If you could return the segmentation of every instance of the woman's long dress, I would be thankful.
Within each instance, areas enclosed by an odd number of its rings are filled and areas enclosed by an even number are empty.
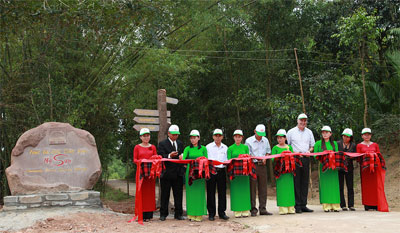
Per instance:
[[[144,213],[144,218],[147,219],[152,217],[152,213],[146,213],[148,212],[152,212],[156,210],[155,193],[155,179],[144,178],[142,185],[142,209],[145,214]],[[135,162],[141,159],[148,159],[152,156],[157,154],[156,148],[153,144],[149,147],[145,147],[138,145],[136,145],[134,149],[134,156],[133,161]],[[138,190],[138,183],[136,183],[136,190]],[[138,168],[136,172],[139,172]]]
[[[320,177],[319,182],[320,204],[340,204],[340,192],[339,185],[338,170],[336,169],[333,170],[329,168],[323,172],[322,169],[323,166],[321,162],[319,168],[319,173]],[[322,146],[322,141],[320,140],[315,143],[314,148],[314,152],[323,152]],[[324,141],[326,146],[326,150],[338,151],[338,147],[336,142],[334,142],[334,148],[332,148],[331,144]]]
[[[198,179],[193,181],[192,185],[188,185],[188,180],[190,165],[187,166],[185,180],[186,194],[187,216],[201,216],[207,214],[206,201],[206,195],[205,188],[206,186],[205,179]],[[191,146],[187,146],[184,151],[183,155],[183,159],[195,159],[199,157],[207,157],[207,151],[205,146],[195,147]]]
[[[295,202],[294,183],[294,178],[292,173],[284,173],[286,174],[281,174],[279,178],[276,181],[277,206],[284,207],[290,207],[295,206]],[[272,150],[271,154],[280,154],[284,151],[288,151],[288,148],[283,148],[276,146],[274,146]],[[292,153],[293,152],[293,148],[289,145],[289,149]]]
[[[250,194],[250,183],[249,176],[235,176],[235,178],[230,181],[230,186],[231,190],[230,194],[231,198],[231,211],[247,211],[251,209]],[[242,144],[238,145],[234,144],[229,147],[227,151],[227,155],[228,159],[237,158],[241,154],[249,154],[249,149],[247,145]]]
[[[380,167],[374,168],[374,172],[371,172],[369,168],[363,169],[361,167],[361,184],[362,200],[362,204],[366,206],[376,206],[377,210],[385,212],[389,211],[385,193],[384,188],[385,175],[386,171]],[[373,143],[369,146],[361,143],[357,145],[357,153],[376,152],[381,152],[377,143]]]

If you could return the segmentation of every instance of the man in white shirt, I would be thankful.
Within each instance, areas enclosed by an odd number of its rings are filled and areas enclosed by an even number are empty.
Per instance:
[[[220,219],[228,220],[230,218],[225,214],[226,208],[226,176],[225,165],[216,165],[217,175],[210,174],[210,178],[207,182],[207,207],[209,215],[209,220],[214,221],[216,213],[216,202],[215,198],[216,190],[216,186],[218,189],[218,215]],[[222,143],[223,133],[221,129],[214,129],[213,136],[214,142],[209,143],[206,147],[207,149],[208,159],[223,162],[227,161],[227,151],[228,147]]]
[[[260,160],[254,159],[256,170],[257,180],[250,179],[251,199],[251,216],[256,216],[258,211],[256,207],[256,201],[257,185],[258,189],[259,209],[260,215],[273,215],[266,210],[267,194],[267,174],[266,159]],[[265,127],[263,124],[259,124],[254,131],[255,135],[246,139],[245,143],[249,148],[249,152],[252,157],[260,157],[265,156],[271,153],[270,145],[268,139],[266,138]]]
[[[297,126],[289,130],[287,134],[287,138],[288,144],[292,146],[294,152],[298,152],[303,153],[312,152],[314,148],[315,140],[312,131],[306,127],[307,125],[307,115],[303,113],[298,116],[297,121]],[[309,157],[301,157],[303,167],[296,166],[296,176],[294,177],[295,191],[295,196],[296,206],[295,204],[296,213],[308,212],[312,212],[314,211],[306,207],[307,201],[309,181],[309,165],[310,161]]]

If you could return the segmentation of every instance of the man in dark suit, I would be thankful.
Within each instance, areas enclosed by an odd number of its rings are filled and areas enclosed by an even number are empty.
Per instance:
[[[161,191],[160,221],[164,221],[168,215],[168,207],[170,195],[171,186],[173,191],[175,212],[174,218],[180,220],[184,220],[183,213],[182,203],[183,189],[183,182],[185,173],[185,169],[183,164],[174,163],[170,162],[165,162],[165,169],[160,179]],[[163,158],[175,159],[179,159],[182,154],[184,149],[182,141],[177,140],[180,134],[178,125],[170,125],[168,132],[168,138],[160,142],[158,146],[158,154],[162,155]]]

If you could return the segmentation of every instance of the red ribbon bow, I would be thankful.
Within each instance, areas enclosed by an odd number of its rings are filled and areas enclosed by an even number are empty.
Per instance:
[[[290,172],[294,170],[295,170],[295,162],[294,157],[293,157],[291,152],[289,151],[284,151],[280,154],[282,154],[283,159],[285,163],[285,172],[291,173]]]
[[[132,222],[136,220],[137,217],[138,219],[138,223],[142,225],[143,225],[143,217],[142,196],[142,190],[143,178],[140,178],[142,160],[140,160],[136,162],[137,166],[136,179],[137,185],[135,203],[135,216],[130,220],[127,222]],[[162,168],[162,156],[158,155],[153,155],[148,159],[144,159],[144,161],[148,162],[148,160],[153,160],[151,161],[152,165],[149,178],[152,179],[160,176]]]
[[[375,171],[374,164],[375,166],[375,161],[376,159],[379,164],[380,162],[379,158],[375,158],[377,157],[377,154],[375,152],[371,151],[367,151],[365,155],[369,157],[369,164],[370,172],[374,172]]]
[[[202,178],[203,178],[203,169],[204,167],[205,177],[207,179],[211,178],[210,177],[209,170],[209,160],[205,157],[199,157],[195,159],[199,164],[199,177]]]
[[[328,158],[329,164],[328,168],[331,168],[332,170],[336,169],[335,154],[335,152],[331,150],[327,150],[329,151],[324,151],[328,153]]]
[[[246,154],[242,154],[237,157],[240,158],[241,158],[243,162],[243,175],[247,175],[251,173],[252,161],[252,160],[250,156],[251,155]]]
[[[162,170],[162,160],[161,162],[162,156],[158,155],[154,155],[150,157],[150,160],[154,160],[152,162],[151,172],[150,170],[150,177],[148,178],[155,178],[160,177]]]

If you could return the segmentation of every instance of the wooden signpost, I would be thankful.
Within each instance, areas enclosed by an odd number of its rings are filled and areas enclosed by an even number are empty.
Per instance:
[[[159,114],[159,111],[157,110],[141,109],[135,109],[134,112],[136,115],[143,116],[157,116],[158,118]],[[170,117],[170,111],[167,111],[167,116]]]
[[[155,124],[159,124],[159,118],[149,117],[134,117],[134,121],[138,123],[142,123]],[[171,119],[169,118],[167,118],[167,122],[170,124],[171,123]],[[145,127],[140,127],[143,128]]]
[[[133,120],[139,124],[135,124],[133,128],[139,132],[142,128],[147,128],[151,131],[158,131],[158,143],[167,138],[167,132],[168,128],[171,123],[170,115],[171,115],[170,111],[167,111],[167,103],[172,104],[177,104],[179,99],[168,97],[166,95],[166,89],[159,89],[157,92],[157,110],[143,109],[135,109],[134,112],[137,116]],[[159,186],[160,185],[156,185],[159,191],[159,195],[156,206],[160,207],[161,193]],[[129,191],[129,183],[127,183],[128,193]],[[141,125],[140,123],[145,123]]]
[[[167,103],[172,104],[176,104],[179,102],[178,99],[169,97],[166,96],[166,89],[159,89],[157,93],[157,110],[145,109],[134,109],[134,112],[137,116],[133,120],[140,124],[135,124],[133,128],[139,132],[142,128],[149,128],[150,131],[158,131],[158,142],[162,141],[162,140],[166,139],[167,135],[167,129],[171,123],[171,118],[170,120],[171,112],[167,110]]]
[[[144,125],[140,124],[142,125],[134,125],[134,129],[138,131],[139,131],[143,128],[147,128],[151,131],[159,131],[159,125]]]

